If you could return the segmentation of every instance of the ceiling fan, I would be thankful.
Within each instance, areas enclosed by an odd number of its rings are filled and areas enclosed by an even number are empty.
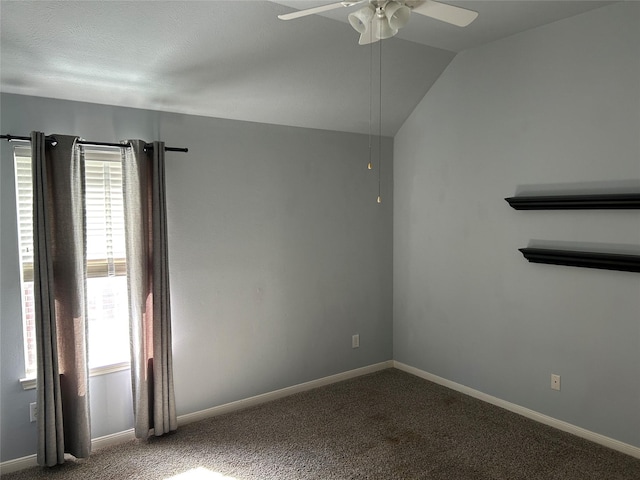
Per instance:
[[[359,44],[364,45],[395,36],[399,29],[406,25],[412,12],[416,13],[461,27],[469,25],[478,16],[478,12],[432,0],[358,0],[356,1],[344,1],[298,11],[277,16],[283,20],[289,20],[320,13],[343,7],[351,7],[366,3],[364,7],[348,15],[349,24],[360,34]]]

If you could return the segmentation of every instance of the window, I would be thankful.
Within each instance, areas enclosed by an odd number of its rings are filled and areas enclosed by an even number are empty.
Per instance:
[[[126,262],[124,228],[124,210],[122,188],[121,150],[117,148],[81,147],[84,158],[86,193],[85,203],[87,238],[86,244],[87,256],[87,291],[89,343],[89,366],[93,371],[100,368],[129,362],[129,325],[127,295]],[[33,251],[31,150],[28,145],[15,148],[16,181],[20,258],[22,269],[23,326],[24,332],[26,377],[35,377],[36,360],[33,285]]]

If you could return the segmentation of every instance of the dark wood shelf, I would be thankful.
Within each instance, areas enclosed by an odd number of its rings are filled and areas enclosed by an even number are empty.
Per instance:
[[[505,198],[512,208],[519,210],[544,210],[577,209],[640,209],[640,193],[619,193],[617,194],[597,194],[575,195],[556,195],[534,196],[520,196]]]
[[[561,250],[542,248],[521,248],[519,250],[528,261],[535,263],[551,264],[621,271],[634,272],[640,272],[640,255],[579,251]]]

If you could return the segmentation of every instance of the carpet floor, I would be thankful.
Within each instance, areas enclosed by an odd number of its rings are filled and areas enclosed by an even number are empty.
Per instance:
[[[86,460],[72,460],[53,468],[35,467],[3,476],[3,480],[46,479],[92,480],[111,479],[208,480],[394,479],[465,480],[640,480],[640,460],[535,422],[518,415],[395,369],[389,369],[183,426],[176,432],[144,442],[134,441],[97,450]]]

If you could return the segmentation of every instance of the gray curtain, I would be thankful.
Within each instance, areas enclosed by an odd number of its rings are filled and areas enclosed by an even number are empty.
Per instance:
[[[31,132],[32,147],[34,247],[34,288],[37,360],[37,394],[38,412],[37,421],[38,439],[37,460],[40,465],[52,466],[64,462],[65,451],[78,458],[89,457],[91,447],[89,404],[85,272],[84,169],[76,144],[77,137],[56,135],[57,143],[55,147],[47,145],[45,135],[40,132]]]
[[[126,151],[123,163],[123,182],[127,255],[127,272],[129,295],[132,388],[133,393],[135,434],[137,438],[147,438],[152,428],[157,436],[177,429],[177,423],[174,394],[171,337],[171,325],[164,170],[164,142],[154,142],[152,150],[145,152],[145,141],[131,140],[132,148]]]

